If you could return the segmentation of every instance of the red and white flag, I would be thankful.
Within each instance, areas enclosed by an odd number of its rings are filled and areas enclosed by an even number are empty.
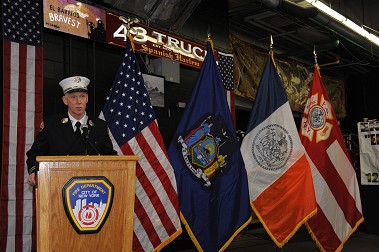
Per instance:
[[[0,194],[0,251],[35,251],[35,231],[33,227],[35,223],[35,217],[33,188],[27,185],[26,152],[34,141],[34,137],[42,120],[43,62],[41,14],[41,1],[9,0],[2,0],[3,30],[3,111],[2,160]]]
[[[322,251],[340,251],[347,240],[363,220],[360,194],[356,174],[352,164],[340,130],[336,116],[321,80],[318,66],[316,65],[312,84],[310,90],[301,124],[300,133],[301,141],[307,152],[311,164],[312,174],[318,207],[317,214],[307,221],[306,226],[319,247]]]

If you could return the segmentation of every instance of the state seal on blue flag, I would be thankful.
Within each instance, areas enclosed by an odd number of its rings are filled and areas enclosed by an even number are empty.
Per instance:
[[[104,224],[110,212],[113,201],[114,187],[112,183],[105,177],[101,176],[83,176],[79,177],[73,177],[65,184],[62,190],[63,205],[67,216],[72,225],[79,234],[98,233]]]
[[[187,131],[178,135],[178,142],[181,146],[182,156],[184,162],[189,171],[201,181],[207,187],[211,186],[212,179],[219,173],[225,174],[228,170],[229,166],[228,153],[232,152],[233,141],[235,141],[222,117],[210,114],[205,114]]]

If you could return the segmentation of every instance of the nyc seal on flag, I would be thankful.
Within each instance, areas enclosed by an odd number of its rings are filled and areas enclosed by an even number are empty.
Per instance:
[[[100,231],[106,220],[110,212],[113,201],[114,190],[114,186],[106,177],[100,176],[83,176],[81,177],[73,177],[65,184],[62,190],[63,203],[67,217],[76,231],[80,234],[96,233]]]
[[[210,187],[212,178],[218,174],[216,173],[225,173],[228,169],[228,156],[227,154],[230,150],[227,143],[233,139],[225,123],[221,117],[210,115],[205,115],[200,119],[198,123],[195,123],[191,130],[184,135],[186,136],[178,135],[178,142],[182,147],[182,155],[185,163],[189,170],[197,177],[203,180],[206,187]],[[215,127],[215,125],[221,125],[221,127]]]
[[[270,124],[261,129],[255,137],[252,144],[252,153],[254,158],[259,165],[263,168],[267,170],[276,170],[280,169],[285,165],[292,154],[293,147],[293,143],[292,138],[288,131],[283,127],[277,124]]]

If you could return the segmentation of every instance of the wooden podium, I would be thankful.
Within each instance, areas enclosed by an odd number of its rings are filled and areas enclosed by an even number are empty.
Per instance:
[[[133,230],[135,187],[135,176],[137,156],[38,156],[37,160],[39,168],[37,175],[36,198],[37,240],[37,248],[38,252],[53,251],[132,251]],[[100,199],[99,197],[111,198],[109,194],[113,194],[110,201]],[[90,201],[101,200],[99,204]],[[103,212],[107,212],[107,215],[99,216]],[[89,226],[79,227],[83,224]],[[97,230],[93,230],[97,227],[101,227]],[[73,196],[77,197],[70,200]]]

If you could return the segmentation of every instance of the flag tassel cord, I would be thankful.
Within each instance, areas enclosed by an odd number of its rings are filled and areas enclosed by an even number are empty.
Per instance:
[[[211,35],[209,31],[208,30],[206,42],[207,40],[210,44],[212,49],[213,52],[214,50],[214,44],[212,38],[211,40]]]
[[[270,37],[270,44],[269,49],[270,47],[269,52],[269,54],[275,67],[276,67],[276,63],[274,57],[273,42],[273,38],[271,34]]]
[[[321,77],[320,70],[320,68],[318,64],[317,58],[317,54],[315,44],[314,47],[314,51],[313,49],[314,58],[314,62],[315,68],[317,71],[320,77]]]

